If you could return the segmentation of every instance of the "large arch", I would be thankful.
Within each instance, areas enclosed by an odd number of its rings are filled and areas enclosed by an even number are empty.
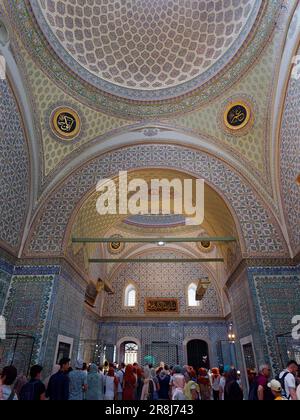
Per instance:
[[[220,193],[234,211],[239,222],[245,245],[244,256],[286,256],[288,252],[285,241],[279,226],[271,210],[245,178],[224,161],[205,152],[184,147],[167,144],[141,144],[109,152],[99,156],[87,162],[62,181],[52,192],[39,210],[32,224],[25,248],[24,255],[61,255],[64,251],[63,247],[67,226],[78,204],[92,188],[94,188],[100,179],[113,177],[120,171],[149,168],[150,167],[171,169],[185,172],[204,179]]]

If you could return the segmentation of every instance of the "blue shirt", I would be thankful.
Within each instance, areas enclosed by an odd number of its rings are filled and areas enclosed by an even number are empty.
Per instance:
[[[69,398],[69,380],[68,375],[64,373],[60,370],[59,372],[55,374],[50,378],[48,386],[46,395],[50,400],[55,401],[68,400]]]

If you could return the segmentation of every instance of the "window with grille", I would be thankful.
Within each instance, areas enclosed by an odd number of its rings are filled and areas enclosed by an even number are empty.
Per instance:
[[[132,285],[128,285],[125,292],[125,306],[128,307],[135,307],[136,305],[136,290],[134,286]]]

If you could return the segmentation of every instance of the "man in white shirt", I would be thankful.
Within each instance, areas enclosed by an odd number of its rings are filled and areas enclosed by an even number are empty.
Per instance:
[[[117,371],[116,375],[119,381],[118,382],[118,400],[121,401],[123,400],[123,384],[125,372],[125,364],[121,362],[119,370]]]
[[[287,366],[287,369],[280,373],[279,378],[282,382],[284,377],[284,387],[285,393],[287,398],[291,400],[297,400],[296,387],[296,375],[298,370],[298,366],[297,362],[293,361],[290,361]]]

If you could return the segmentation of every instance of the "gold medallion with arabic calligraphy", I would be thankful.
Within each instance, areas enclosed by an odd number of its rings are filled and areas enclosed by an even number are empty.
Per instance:
[[[224,121],[225,125],[228,129],[233,131],[240,130],[244,128],[248,125],[252,118],[252,112],[250,106],[244,102],[239,101],[237,102],[231,102],[226,108],[224,114]]]
[[[56,135],[65,140],[71,140],[78,136],[81,129],[81,125],[80,118],[76,111],[70,108],[58,108],[53,112],[51,117],[52,121],[52,128]]]

